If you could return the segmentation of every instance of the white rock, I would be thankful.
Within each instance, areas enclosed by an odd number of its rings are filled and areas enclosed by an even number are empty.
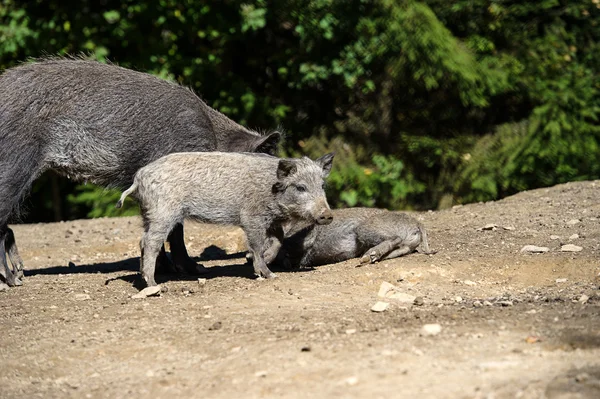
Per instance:
[[[579,246],[572,244],[566,244],[561,247],[561,251],[564,252],[578,252],[582,251],[583,248]]]
[[[556,235],[551,235],[550,238],[552,240],[559,240],[560,238],[560,236]]]
[[[198,278],[198,282],[200,286],[204,286],[206,284],[207,280],[206,278]]]
[[[559,278],[554,281],[557,283],[564,283],[568,281],[568,279],[566,278]]]
[[[549,248],[547,247],[543,247],[531,245],[525,245],[520,251],[520,252],[531,253],[544,253],[549,251]]]
[[[510,231],[515,230],[515,227],[511,226],[503,226],[504,231],[505,230],[509,230]]]
[[[574,240],[579,239],[579,234],[576,233],[572,235],[569,238],[569,240]]]
[[[147,297],[152,296],[160,295],[161,289],[160,285],[156,285],[158,286],[147,287],[142,290],[138,293],[134,295],[131,296],[132,299],[143,299]]]
[[[76,294],[74,297],[75,300],[79,301],[90,300],[91,298],[89,294]]]
[[[459,303],[463,302],[463,298],[460,296],[456,296],[454,299],[455,302]]]
[[[478,284],[474,282],[469,280],[466,280],[462,282],[465,283],[463,284],[470,286],[475,286]]]
[[[354,376],[347,378],[345,381],[346,384],[352,386],[356,385],[358,382],[358,377]]]
[[[357,330],[355,329],[348,329],[344,332],[348,335],[355,334]]]
[[[421,329],[420,335],[425,336],[434,336],[439,334],[442,330],[442,328],[440,324],[425,324]]]
[[[589,296],[584,294],[583,295],[582,294],[578,300],[578,302],[579,302],[583,304],[587,303],[588,299],[589,301]]]
[[[406,293],[400,292],[398,288],[391,284],[387,282],[382,282],[378,294],[379,297],[386,298],[394,299],[402,303],[408,303],[412,304],[416,298],[416,296]]]
[[[486,306],[493,306],[493,305],[489,300],[488,302],[487,300],[483,302],[483,305]]]
[[[371,311],[376,312],[382,312],[386,310],[388,308],[389,304],[390,303],[384,302],[379,301],[373,305],[371,309]]]
[[[482,230],[489,230],[494,231],[496,230],[498,226],[495,224],[488,224],[483,227],[479,229]]]
[[[572,226],[577,224],[581,222],[579,219],[572,219],[567,222],[567,226],[568,225]]]

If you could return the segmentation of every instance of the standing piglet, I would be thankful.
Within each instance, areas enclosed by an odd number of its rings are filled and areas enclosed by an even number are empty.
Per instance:
[[[141,273],[148,286],[156,285],[154,277],[156,258],[171,229],[186,218],[208,223],[236,225],[243,229],[253,256],[255,273],[260,277],[271,278],[276,276],[266,266],[276,258],[283,239],[283,223],[292,228],[299,224],[330,224],[333,218],[323,188],[325,179],[332,168],[333,154],[325,155],[315,161],[305,157],[301,159],[282,159],[262,154],[213,152],[209,153],[174,153],[161,158],[140,169],[135,176],[133,185],[124,192],[116,206],[120,207],[126,196],[133,193],[140,203],[145,230],[141,242]]]
[[[299,267],[316,266],[344,261],[353,258],[361,257],[360,264],[398,257],[413,252],[421,243],[425,254],[431,254],[436,252],[430,250],[426,232],[422,224],[415,219],[403,213],[374,208],[347,208],[333,211],[333,222],[326,226],[310,226],[303,228],[298,228],[290,225],[285,227],[286,233],[284,243],[277,259],[278,263],[291,267]]]

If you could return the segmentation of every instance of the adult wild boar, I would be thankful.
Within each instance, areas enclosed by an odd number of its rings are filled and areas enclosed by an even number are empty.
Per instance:
[[[204,223],[226,224],[240,226],[246,234],[249,248],[253,256],[255,273],[260,277],[271,278],[276,276],[266,266],[276,258],[284,236],[283,224],[293,229],[296,225],[329,224],[333,220],[324,191],[324,179],[330,174],[334,154],[327,154],[314,161],[306,157],[299,159],[282,159],[262,154],[209,152],[205,153],[174,153],[159,159],[142,168],[136,173],[133,185],[123,193],[116,206],[120,207],[127,195],[133,194],[141,204],[144,232],[141,242],[141,273],[148,286],[156,285],[154,276],[156,260],[160,250],[172,227],[186,219],[193,219]]]
[[[113,65],[80,59],[50,58],[20,65],[5,71],[0,77],[0,276],[11,286],[21,284],[22,266],[8,223],[10,217],[18,213],[19,203],[39,175],[50,169],[77,181],[87,181],[106,186],[124,188],[130,185],[137,170],[164,155],[175,152],[204,151],[240,151],[274,153],[280,136],[277,131],[264,137],[243,127],[210,107],[189,89],[153,76]],[[174,263],[189,270],[195,263],[188,257],[183,240],[183,225],[176,225],[169,238]],[[7,252],[13,266],[12,270],[7,266]]]

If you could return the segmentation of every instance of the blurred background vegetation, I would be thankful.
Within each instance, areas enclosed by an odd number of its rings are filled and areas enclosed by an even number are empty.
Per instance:
[[[497,199],[520,191],[569,181],[600,178],[600,103],[600,0],[533,0],[529,1],[477,0],[256,0],[179,1],[175,0],[36,0],[22,1],[4,0],[0,7],[0,70],[34,56],[82,53],[179,82],[194,89],[207,103],[244,125],[264,131],[281,126],[287,134],[281,155],[320,155],[326,150],[336,150],[337,158],[329,181],[328,196],[333,206],[373,206],[400,209],[440,209],[459,203]],[[47,173],[36,183],[26,204],[29,209],[25,222],[115,215],[116,193],[90,185],[79,185]],[[126,212],[137,212],[132,203]]]

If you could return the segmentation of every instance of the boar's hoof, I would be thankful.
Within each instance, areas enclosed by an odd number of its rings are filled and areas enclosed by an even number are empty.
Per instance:
[[[16,278],[21,279],[24,277],[24,271],[23,269],[19,269],[16,273]]]
[[[274,273],[270,271],[266,272],[261,272],[259,276],[258,275],[257,280],[272,279],[277,277],[278,276]]]
[[[370,261],[370,263],[376,263],[380,258],[376,251],[372,251],[369,255]]]

